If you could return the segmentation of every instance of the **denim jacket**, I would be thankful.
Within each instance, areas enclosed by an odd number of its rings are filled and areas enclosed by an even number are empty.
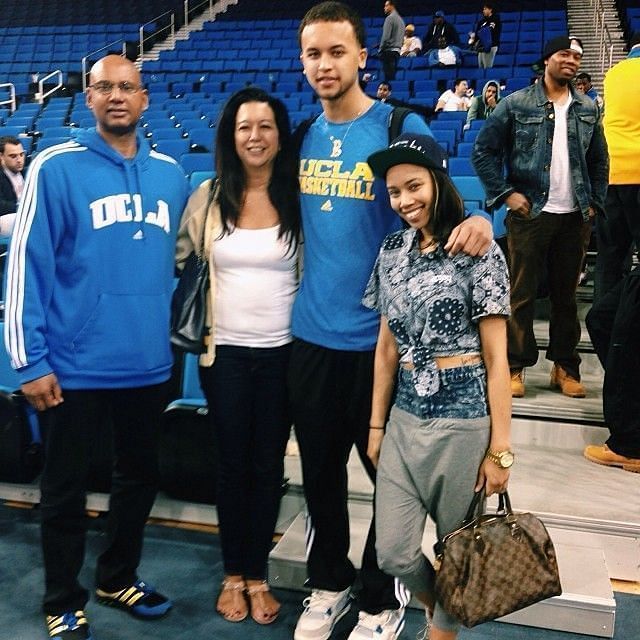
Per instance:
[[[501,100],[479,133],[472,154],[472,162],[488,196],[487,207],[500,206],[512,192],[521,192],[531,202],[531,218],[540,214],[548,199],[554,123],[554,104],[546,97],[541,80],[534,85],[516,92]],[[568,151],[575,197],[584,219],[588,220],[588,210],[591,205],[598,213],[602,214],[608,181],[608,155],[606,142],[596,106],[590,98],[578,94],[571,86],[571,103],[567,115]]]

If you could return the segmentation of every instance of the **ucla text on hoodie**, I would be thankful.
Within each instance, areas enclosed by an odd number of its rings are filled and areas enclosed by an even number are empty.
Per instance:
[[[189,190],[183,171],[173,159],[150,150],[147,141],[139,134],[137,155],[131,159],[122,158],[94,129],[80,132],[74,141],[51,147],[37,155],[29,171],[11,243],[6,279],[5,344],[22,383],[54,372],[63,389],[110,388],[142,386],[162,382],[169,377],[172,361],[168,336],[170,299],[173,285],[175,237]]]

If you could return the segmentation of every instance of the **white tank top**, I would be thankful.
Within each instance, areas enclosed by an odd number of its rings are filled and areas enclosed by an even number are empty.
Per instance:
[[[286,238],[278,238],[279,226],[263,229],[236,229],[213,242],[211,258],[215,266],[216,288],[216,320],[215,341],[217,345],[229,345],[267,348],[281,346],[291,341],[291,310],[297,287],[297,257],[288,252]]]

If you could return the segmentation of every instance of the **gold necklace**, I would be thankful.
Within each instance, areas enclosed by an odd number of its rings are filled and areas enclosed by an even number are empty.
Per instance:
[[[438,244],[436,239],[435,238],[431,238],[428,242],[424,243],[423,241],[419,241],[419,249],[421,253],[425,253],[433,246]]]
[[[366,111],[371,107],[373,102],[360,110],[350,122],[343,136],[339,138],[333,135],[329,135],[329,139],[332,144],[332,148],[330,158],[335,158],[342,155],[342,147],[353,125],[359,118]],[[327,120],[325,112],[323,112],[322,116],[327,126],[331,124],[336,125],[342,123],[331,123]]]

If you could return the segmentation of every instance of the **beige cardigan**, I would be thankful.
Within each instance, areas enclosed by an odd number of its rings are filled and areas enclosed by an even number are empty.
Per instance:
[[[214,198],[208,212],[206,211],[212,180],[210,179],[202,183],[190,197],[182,216],[177,238],[176,253],[176,267],[181,271],[188,256],[200,245],[203,227],[206,218],[206,226],[204,238],[204,256],[208,263],[210,288],[207,294],[207,313],[206,324],[210,329],[209,335],[204,339],[208,350],[199,356],[199,362],[200,366],[211,367],[215,359],[215,299],[216,287],[215,266],[210,259],[213,240],[219,236],[222,230],[221,216],[219,207]]]
[[[189,199],[182,216],[177,238],[176,253],[176,266],[181,272],[187,258],[201,242],[203,225],[206,217],[206,225],[204,241],[204,256],[208,263],[210,287],[207,296],[207,313],[206,324],[209,329],[209,335],[204,339],[208,350],[199,356],[199,362],[201,366],[208,367],[212,366],[215,359],[215,312],[216,280],[215,265],[210,259],[213,240],[220,236],[222,229],[221,213],[214,194],[214,198],[207,214],[205,210],[209,197],[212,180],[206,180],[196,190]],[[303,243],[301,238],[297,250],[298,281],[302,275]]]

